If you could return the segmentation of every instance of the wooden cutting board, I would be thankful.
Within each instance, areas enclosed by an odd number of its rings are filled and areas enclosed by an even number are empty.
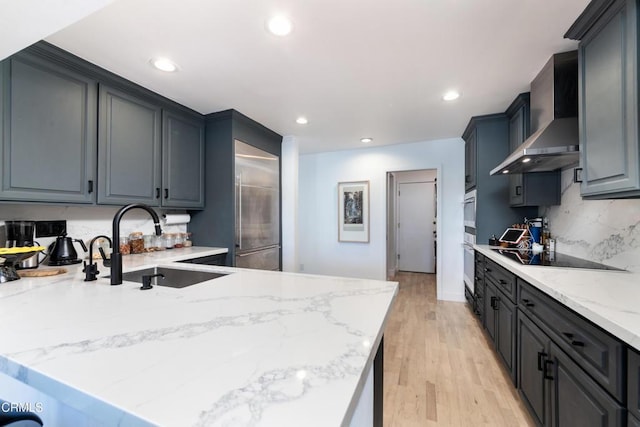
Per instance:
[[[56,268],[54,269],[45,269],[23,270],[19,270],[18,273],[20,277],[43,277],[64,274],[68,271],[64,268]]]

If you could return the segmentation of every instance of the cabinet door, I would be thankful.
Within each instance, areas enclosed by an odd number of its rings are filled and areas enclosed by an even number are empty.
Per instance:
[[[627,354],[628,358],[627,388],[628,386],[628,408],[631,413],[640,419],[640,354],[628,348]]]
[[[517,323],[517,345],[518,387],[520,394],[536,424],[541,426],[547,424],[549,415],[545,404],[547,393],[547,382],[544,378],[544,362],[548,355],[547,348],[549,338],[524,314],[519,311]]]
[[[485,280],[485,327],[490,338],[495,344],[496,340],[496,321],[497,299],[497,291],[495,287],[491,284]]]
[[[476,274],[474,280],[474,291],[476,299],[477,309],[477,313],[480,318],[480,322],[483,326],[485,323],[485,313],[486,309],[485,304],[485,286],[484,281],[482,277],[478,272],[478,265],[476,262]]]
[[[160,201],[161,157],[160,149],[161,115],[161,108],[144,100],[102,84],[100,88],[99,135],[99,162],[98,171],[100,180],[98,191],[98,203],[113,204],[144,203],[153,206],[158,206]]]
[[[554,368],[550,369],[552,378],[551,393],[552,426],[557,427],[571,426],[592,427],[622,427],[624,424],[626,412],[617,402],[596,383],[568,356],[561,349],[551,342],[550,347],[551,360]]]
[[[472,189],[476,186],[476,166],[477,156],[476,152],[477,146],[476,138],[477,134],[475,129],[471,131],[468,137],[465,141],[465,191]]]
[[[516,371],[515,361],[516,357],[515,350],[515,329],[516,311],[515,307],[502,292],[498,291],[497,296],[497,304],[498,309],[496,313],[497,314],[496,327],[496,348],[504,363],[511,375],[513,382],[517,379],[515,375]]]
[[[0,199],[51,202],[89,203],[94,201],[93,189],[94,185],[96,137],[96,82],[69,70],[33,55],[20,53],[0,63],[0,141],[2,146],[0,152],[2,171],[0,175]]]
[[[518,206],[524,204],[523,179],[523,174],[509,174],[509,201],[511,206]]]
[[[525,122],[526,105],[521,105],[510,118],[509,123],[509,136],[510,152],[515,151],[524,141],[526,137]],[[523,183],[523,178],[522,174],[511,174],[509,177],[509,189],[510,205],[521,205],[524,201],[524,197],[522,189]]]
[[[638,140],[638,95],[637,8],[635,0],[617,1],[605,17],[582,39],[579,49],[580,91],[580,148],[582,175],[581,195],[586,196],[605,196],[617,193],[633,192],[640,190]]]
[[[162,181],[163,191],[161,203],[163,207],[190,208],[204,208],[204,151],[205,147],[204,132],[204,122],[200,119],[164,110],[163,115],[162,156]]]

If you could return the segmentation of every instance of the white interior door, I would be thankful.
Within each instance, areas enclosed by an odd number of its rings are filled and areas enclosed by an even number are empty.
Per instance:
[[[399,270],[404,271],[435,273],[435,253],[434,249],[435,223],[435,182],[416,182],[414,183],[398,183],[398,253],[399,257],[398,264]]]

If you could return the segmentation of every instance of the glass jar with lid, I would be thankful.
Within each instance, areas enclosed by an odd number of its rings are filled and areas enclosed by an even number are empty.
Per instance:
[[[145,245],[144,244],[143,233],[138,231],[139,232],[134,232],[130,233],[129,238],[129,243],[131,247],[131,254],[139,254],[144,252]]]
[[[184,233],[184,247],[190,247],[192,246],[192,242],[191,237],[192,233],[190,232],[186,232],[188,233]]]
[[[163,234],[162,236],[153,235],[154,241],[154,246],[156,251],[162,251],[166,250]]]
[[[123,236],[119,238],[119,249],[121,254],[123,255],[127,255],[131,253],[131,250],[129,242],[129,238],[127,236]]]
[[[173,249],[175,242],[175,238],[173,234],[174,233],[165,233],[167,234],[163,234],[163,238],[164,246],[167,249]]]
[[[183,233],[176,233],[175,236],[174,244],[174,248],[183,248],[184,246],[184,240]]]
[[[156,245],[155,235],[145,235],[143,236],[144,244],[144,251],[147,252],[153,252],[157,250]]]

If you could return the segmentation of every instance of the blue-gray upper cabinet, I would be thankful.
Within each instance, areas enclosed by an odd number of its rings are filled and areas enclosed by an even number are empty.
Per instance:
[[[204,118],[192,116],[176,112],[164,110],[162,118],[163,122],[162,145],[162,181],[163,187],[161,203],[163,207],[188,208],[203,208],[205,203],[204,186],[204,175],[205,135]]]
[[[465,143],[465,193],[476,187],[477,175],[477,133],[475,127],[463,136]]]
[[[161,201],[161,107],[144,99],[105,85],[100,84],[99,105],[98,172],[99,181],[98,190],[98,203],[121,205],[131,203],[143,203],[153,206],[159,206]]]
[[[637,0],[593,0],[569,30],[564,37],[579,40],[579,121],[582,176],[581,194],[585,197],[596,198],[640,197],[640,164],[638,130],[639,121],[638,110],[638,9]]]
[[[509,202],[512,207],[535,206],[547,206],[560,204],[561,194],[560,170],[548,172],[539,172],[509,175]],[[509,119],[509,143],[511,152],[515,151],[530,135],[530,93],[520,93],[505,112]]]
[[[525,140],[529,134],[529,124],[530,120],[529,105],[529,93],[523,93],[518,96],[507,110],[506,113],[509,118],[509,144],[511,153],[517,149]],[[509,198],[511,206],[520,206],[524,204],[523,179],[523,174],[513,174],[509,176]]]
[[[506,175],[492,176],[488,173],[498,163],[509,155],[509,120],[504,113],[472,117],[463,133],[462,138],[467,145],[468,150],[465,164],[469,159],[465,189],[476,188],[476,219],[475,223],[476,239],[478,243],[486,243],[493,234],[500,235],[508,225],[521,222],[523,218],[537,216],[537,208],[522,207],[514,208],[509,205],[509,179]]]
[[[0,200],[78,203],[92,203],[94,199],[96,156],[96,82],[65,67],[61,63],[47,60],[31,54],[19,53],[0,63],[0,162],[2,169],[0,176]]]

